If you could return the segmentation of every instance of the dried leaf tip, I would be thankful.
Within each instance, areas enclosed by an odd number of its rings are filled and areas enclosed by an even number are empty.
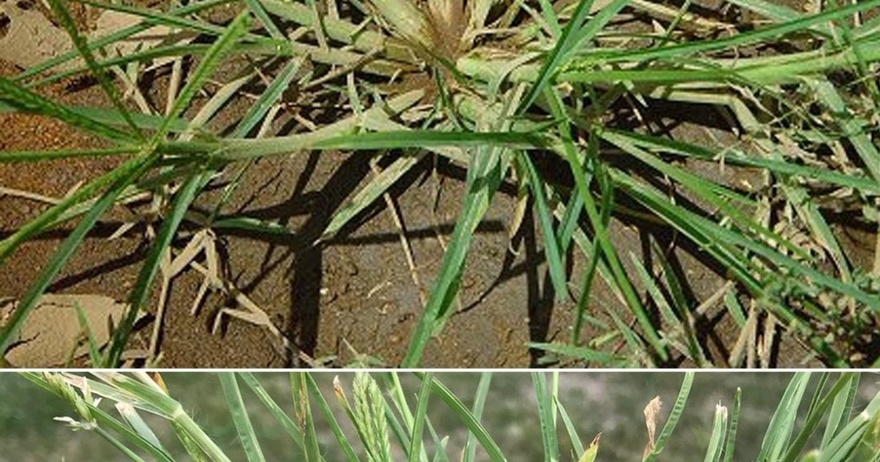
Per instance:
[[[643,453],[643,460],[645,460],[653,451],[655,447],[655,439],[657,423],[662,406],[662,401],[658,395],[648,403],[644,410],[645,419],[647,428],[648,438],[648,442]]]

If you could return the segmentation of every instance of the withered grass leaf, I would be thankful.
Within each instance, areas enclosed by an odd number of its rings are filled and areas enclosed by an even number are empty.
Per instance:
[[[657,424],[662,406],[662,402],[659,396],[657,396],[648,403],[644,410],[645,419],[648,433],[648,442],[643,453],[643,461],[654,449],[656,440],[655,439]]]

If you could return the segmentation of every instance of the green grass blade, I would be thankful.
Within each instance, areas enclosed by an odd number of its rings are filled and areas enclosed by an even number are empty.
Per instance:
[[[203,185],[210,177],[210,173],[203,172],[189,177],[177,193],[171,205],[169,214],[162,223],[156,238],[144,262],[129,298],[130,306],[122,321],[114,333],[104,361],[104,367],[114,367],[118,364],[131,332],[138,314],[145,303],[154,279],[158,272],[163,253],[170,246],[176,232],[188,208]]]
[[[829,372],[823,372],[819,374],[819,379],[817,384],[814,388],[812,397],[811,398],[806,413],[806,420],[808,421],[817,413],[817,408],[820,404],[821,397],[826,385],[828,382],[830,374]],[[803,431],[807,427],[802,427]],[[839,383],[839,381],[834,383]]]
[[[388,393],[401,416],[405,427],[406,438],[400,439],[401,443],[408,445],[414,422],[414,417],[407,400],[406,395],[397,373],[392,371],[388,374],[383,376],[387,379],[389,389]]]
[[[761,450],[758,456],[757,460],[779,460],[784,450],[788,446],[797,416],[797,411],[811,377],[810,373],[797,372],[791,380],[777,408],[772,417],[762,443]]]
[[[443,316],[447,313],[454,298],[463,269],[465,259],[473,233],[486,211],[506,171],[507,166],[506,155],[485,145],[476,149],[473,160],[468,169],[467,192],[464,203],[442,262],[437,281],[420,320],[413,335],[402,367],[413,367],[417,366],[429,341]]]
[[[435,454],[432,462],[449,462],[447,451],[447,448],[449,437],[439,438],[429,418],[427,424],[430,434],[434,442],[435,448]]]
[[[132,153],[136,148],[124,147],[117,148],[95,149],[72,149],[45,151],[6,151],[0,152],[0,164],[4,163],[27,162],[37,162],[49,160],[73,158],[86,157],[96,157],[113,156]]]
[[[715,237],[707,241],[706,250],[713,253],[720,248],[721,244],[734,245],[755,253],[780,267],[787,268],[798,274],[832,290],[852,297],[873,309],[880,309],[880,299],[856,286],[825,274],[755,240],[740,233],[721,226],[708,219],[678,207],[671,206],[666,199],[662,199],[653,188],[637,184],[625,174],[618,172],[613,172],[617,182],[639,201],[647,199],[646,193],[654,196],[646,206],[658,215],[665,215],[665,220],[692,228],[697,226],[710,231]],[[788,322],[800,322],[789,309],[782,307],[783,311],[779,315]],[[724,259],[730,266],[742,268],[744,264],[751,264],[738,257]],[[802,280],[790,278],[786,281],[801,287],[807,294],[811,291]],[[751,278],[744,269],[739,269],[737,275],[747,281]],[[752,230],[766,233],[770,231],[760,226],[752,226]],[[770,236],[782,244],[788,241],[776,238],[771,231]],[[696,243],[701,239],[686,231]],[[682,220],[685,216],[689,217],[686,224]],[[752,283],[752,287],[757,289],[759,285]],[[728,210],[732,213],[737,214],[732,210]]]
[[[423,156],[417,155],[404,155],[394,161],[379,174],[374,177],[369,184],[356,193],[346,206],[336,212],[323,232],[321,239],[328,240],[338,233],[347,223],[380,197],[403,176],[418,164]]]
[[[621,61],[646,61],[656,59],[674,59],[689,55],[706,52],[744,46],[779,37],[850,16],[854,14],[880,6],[880,0],[869,0],[858,2],[854,4],[832,9],[813,15],[748,32],[737,34],[730,37],[684,43],[679,45],[632,51],[616,51],[591,53],[585,60],[592,62],[599,61],[609,63]]]
[[[431,385],[433,382],[433,374],[430,372],[426,372],[419,389],[417,401],[417,406],[413,422],[409,450],[408,462],[416,462],[421,460],[428,461],[423,451],[422,442],[428,404],[431,392]]]
[[[825,429],[822,439],[821,447],[826,447],[830,442],[845,425],[853,410],[853,406],[858,390],[860,375],[856,374],[850,380],[847,387],[846,393],[840,393],[835,397],[828,415]]]
[[[86,45],[90,51],[111,44],[116,43],[146,30],[161,22],[146,17],[141,23],[124,28],[102,37],[89,41]],[[54,67],[80,57],[78,50],[71,50],[29,68],[16,76],[15,80],[19,82],[44,72]],[[183,16],[234,1],[236,0],[207,0],[171,9],[168,14],[172,16]]]
[[[268,234],[272,235],[294,237],[296,233],[276,221],[267,221],[245,216],[224,216],[218,218],[211,222],[211,229],[233,229]]]
[[[358,116],[354,115],[324,126],[313,132],[283,136],[266,139],[225,139],[221,141],[221,150],[212,155],[218,159],[237,160],[276,155],[287,155],[309,149],[316,149],[316,144],[326,139],[338,137],[342,134],[355,132],[367,121],[374,119],[387,119],[389,115],[396,115],[417,104],[425,92],[419,90],[414,90],[391,98],[386,101],[378,103]],[[186,148],[192,143],[171,142],[164,145],[166,149],[182,151],[187,154],[193,150]],[[349,140],[347,146],[352,149],[358,149],[359,145],[353,140]],[[365,133],[357,136],[370,136]]]
[[[480,373],[480,378],[474,400],[473,411],[474,418],[478,420],[482,420],[483,411],[487,400],[488,392],[491,382],[493,376],[492,372],[486,371]],[[464,448],[462,462],[474,462],[476,454],[476,441],[473,433],[468,433]]]
[[[481,444],[492,462],[504,462],[507,460],[498,446],[472,412],[466,408],[459,398],[452,393],[449,389],[435,378],[431,380],[432,390],[449,408],[461,422],[465,425]],[[415,372],[416,376],[424,380],[424,373]]]
[[[518,132],[451,132],[428,130],[408,130],[406,131],[393,131],[362,133],[351,135],[342,135],[318,141],[312,147],[313,149],[334,150],[374,150],[441,147],[472,147],[476,148],[497,147],[502,147],[526,149],[536,148],[543,145],[543,140],[537,134]]]
[[[172,422],[172,427],[181,444],[189,455],[193,462],[209,462],[208,456],[200,445],[188,435],[184,428],[175,422]]]
[[[162,448],[161,442],[149,426],[134,407],[127,405],[123,406],[117,406],[117,410],[120,414],[125,422],[139,435],[158,448]]]
[[[265,460],[260,445],[244,404],[236,378],[233,372],[219,372],[218,374],[222,388],[237,434],[249,462],[265,462]]]
[[[733,458],[735,450],[736,437],[741,404],[741,399],[742,391],[740,387],[737,387],[734,400],[733,409],[731,413],[730,421],[725,444],[723,462],[733,462]]]
[[[880,412],[880,393],[877,393],[871,400],[864,409],[853,417],[827,445],[822,447],[819,462],[841,462],[847,460],[847,456],[855,449],[869,428],[869,424],[873,422],[875,426]]]
[[[152,9],[126,5],[121,3],[110,3],[91,0],[77,0],[78,2],[104,10],[115,11],[141,17],[154,23],[214,36],[222,35],[225,31],[224,27],[197,20],[187,18],[191,15],[181,14],[165,13]]]
[[[385,410],[385,418],[395,438],[402,447],[404,447],[405,451],[409,449],[409,436],[411,432],[407,431],[396,415],[394,413],[390,404],[386,401],[384,406]],[[374,460],[377,458],[375,456],[368,452],[368,456]],[[399,405],[398,401],[394,401],[395,404]],[[367,440],[363,440],[366,446]]]
[[[132,135],[88,117],[65,106],[24,88],[18,84],[4,77],[0,77],[0,100],[25,112],[39,114],[60,120],[73,126],[109,139],[129,143],[135,142]]]
[[[105,360],[105,364],[112,368],[117,364],[130,334],[138,312],[145,302],[151,285],[158,271],[161,257],[165,249],[169,246],[184,215],[197,194],[210,178],[212,172],[201,172],[188,178],[176,196],[169,216],[162,224],[156,242],[149,253],[130,297],[131,305],[121,324],[115,332]],[[229,51],[249,29],[251,20],[246,11],[242,12],[232,22],[221,37],[209,48],[202,61],[179,94],[165,120],[153,137],[151,144],[155,146],[163,139],[168,132],[172,123],[189,105],[196,93],[204,84]]]
[[[123,454],[133,461],[138,462],[145,462],[144,460],[124,444],[122,441],[111,434],[99,427],[94,430],[118,450]]]
[[[402,446],[407,457],[419,457],[422,461],[427,462],[427,453],[424,447],[420,446],[419,453],[414,456],[409,452],[412,442],[413,433],[415,429],[415,417],[407,401],[405,392],[398,373],[393,371],[387,374],[382,374],[388,388],[386,394],[390,396],[391,403],[386,402],[385,414],[387,419],[398,442]],[[393,411],[391,404],[394,406],[401,418],[400,420]]]
[[[664,321],[671,326],[667,331],[667,341],[675,343],[678,337],[684,335],[686,344],[683,353],[701,368],[707,365],[708,361],[703,350],[691,328],[691,322],[688,318],[687,307],[678,305],[673,309],[670,302],[644,266],[641,259],[631,252],[630,259],[648,295],[648,299],[657,307]],[[672,303],[676,303],[673,298]]]
[[[449,437],[448,436],[440,440],[435,440],[435,444],[436,450],[435,456],[433,460],[435,462],[449,462],[448,456],[446,452],[446,449],[448,442]]]
[[[531,374],[535,395],[538,410],[544,454],[544,460],[550,462],[557,462],[559,459],[559,446],[555,421],[554,408],[554,400],[553,396],[547,389],[546,379],[543,372],[533,372]]]
[[[564,254],[568,249],[571,243],[575,230],[578,226],[578,222],[583,211],[582,197],[578,194],[572,194],[567,205],[566,203],[564,214],[560,221],[560,225],[556,237],[559,243],[560,251]]]
[[[246,0],[248,7],[254,15],[255,17],[259,19],[263,26],[272,38],[279,40],[286,40],[287,38],[278,28],[268,13],[259,0]]]
[[[36,283],[26,292],[0,332],[0,352],[5,352],[16,339],[18,333],[28,316],[35,307],[39,299],[73,254],[102,215],[114,202],[119,193],[150,167],[152,159],[135,159],[115,170],[110,178],[115,180],[109,191],[104,194],[86,213],[82,220],[53,254],[37,279]],[[9,245],[10,237],[3,244]]]
[[[140,129],[131,118],[127,109],[126,109],[118,90],[108,78],[104,69],[99,66],[95,57],[87,45],[86,39],[80,34],[76,25],[68,10],[65,2],[61,0],[49,0],[52,11],[71,37],[74,45],[85,60],[89,68],[93,75],[98,81],[105,93],[124,119],[126,123],[139,141],[144,141],[144,136]]]
[[[686,372],[678,395],[668,418],[659,436],[656,441],[654,449],[644,460],[644,462],[652,462],[656,456],[660,454],[671,436],[684,410],[693,382],[694,372]]]
[[[548,267],[555,294],[557,300],[568,300],[568,290],[564,264],[562,260],[561,251],[553,225],[550,210],[544,188],[546,183],[540,176],[531,160],[525,153],[520,152],[513,155],[516,161],[526,170],[535,201],[539,221],[544,239],[544,248]]]
[[[846,135],[870,173],[876,181],[880,181],[880,152],[873,142],[869,134],[871,130],[875,128],[873,123],[866,120],[853,117],[850,110],[839,94],[834,84],[823,78],[808,81],[809,85],[816,93],[824,105],[828,107],[835,116],[835,122],[840,124]]]
[[[557,14],[554,10],[553,6],[549,0],[538,0],[541,7],[541,14],[545,22],[549,28],[549,31],[554,39],[558,39],[562,31]]]
[[[763,0],[728,0],[729,3],[752,11],[772,20],[780,22],[784,22],[798,19],[801,15],[798,12],[783,4],[778,4],[767,2]],[[825,25],[820,25],[814,29],[826,35],[831,35],[830,29]]]
[[[98,425],[117,433],[140,449],[148,454],[158,462],[175,462],[171,455],[167,453],[164,449],[155,445],[137,433],[132,428],[91,403],[85,403]],[[22,372],[21,375],[28,380],[53,394],[58,395],[57,389],[48,385],[42,373],[36,372]]]
[[[562,142],[562,156],[568,163],[576,182],[577,193],[581,195],[586,213],[595,234],[595,239],[605,258],[614,278],[614,283],[618,287],[643,330],[644,335],[658,357],[662,360],[668,359],[667,346],[660,338],[633,286],[607,233],[607,216],[600,213],[592,194],[590,187],[586,182],[586,178],[578,150],[571,136],[568,116],[561,98],[557,92],[548,90],[547,94],[551,113],[560,121],[557,128]],[[598,136],[591,132],[586,159],[598,159]],[[595,163],[596,173],[604,172],[604,165]]]
[[[556,406],[565,428],[572,446],[572,448],[575,454],[584,454],[585,450],[575,427],[572,421],[562,403],[557,396],[555,399]]]
[[[284,429],[294,442],[298,448],[304,449],[303,435],[300,430],[287,414],[268,393],[252,373],[248,372],[237,372],[245,383],[269,411],[270,413]]]
[[[858,373],[848,372],[840,375],[834,385],[816,405],[811,407],[802,426],[795,439],[786,449],[785,455],[782,459],[783,462],[794,462],[802,451],[806,446],[808,441],[823,420],[829,417],[828,411],[841,396],[846,397],[849,395],[850,384],[857,382]]]
[[[544,91],[560,66],[570,57],[572,53],[594,37],[630,0],[615,0],[610,4],[606,6],[590,21],[584,25],[594,0],[581,0],[550,54],[545,61],[537,75],[538,76],[519,106],[517,113],[524,113]]]
[[[332,410],[314,380],[312,374],[307,374],[306,377],[308,387],[311,394],[311,399],[317,402],[336,439],[349,462],[356,462],[359,460],[354,451],[348,439],[343,432]]]
[[[131,63],[144,63],[159,58],[165,58],[189,56],[203,56],[210,48],[210,44],[197,43],[193,44],[158,46],[127,54],[104,59],[99,64],[104,67],[121,66],[127,65]],[[28,85],[28,88],[43,86],[62,81],[85,72],[86,68],[73,68],[75,69],[62,70],[45,77],[38,81]]]
[[[247,113],[242,118],[233,132],[232,136],[236,138],[244,138],[263,118],[270,109],[272,105],[278,102],[281,98],[285,90],[289,87],[290,83],[299,71],[304,61],[302,58],[295,58],[288,62],[255,103],[249,108]],[[255,3],[257,0],[248,0]]]
[[[726,435],[728,415],[726,406],[716,405],[713,427],[710,438],[704,462],[721,462],[723,445]]]
[[[575,347],[581,343],[581,334],[583,329],[584,321],[587,315],[587,308],[591,299],[590,295],[592,291],[594,279],[600,264],[599,245],[595,241],[591,243],[589,251],[587,252],[588,264],[581,287],[580,296],[577,303],[575,324],[572,331],[571,342]]]
[[[252,20],[248,13],[244,11],[237,16],[227,27],[223,33],[209,49],[205,54],[196,70],[190,75],[186,84],[180,91],[162,125],[154,136],[154,140],[161,140],[169,131],[173,120],[180,116],[189,106],[193,98],[212,74],[216,68],[249,30],[251,26]]]
[[[86,316],[81,305],[77,302],[74,302],[74,306],[77,316],[78,321],[83,332],[85,333],[88,346],[88,353],[90,362],[93,366],[100,364],[101,357],[98,344],[94,333],[89,324]]]
[[[725,154],[724,164],[765,169],[777,175],[804,177],[804,179],[817,180],[832,185],[868,191],[880,195],[880,184],[870,177],[842,173],[818,167],[806,165],[801,165],[786,161],[750,155],[735,149],[731,149]],[[645,134],[605,128],[603,132],[638,147],[654,152],[677,155],[707,161],[717,162],[717,151],[693,144],[681,142],[674,140]]]
[[[121,116],[119,112],[113,109],[103,107],[81,106],[64,106],[69,110],[79,114],[84,117],[110,126],[125,125],[125,119]],[[152,130],[158,129],[164,121],[163,117],[158,115],[139,113],[129,113],[129,116],[141,129]],[[170,131],[176,133],[184,132],[189,127],[189,122],[181,117],[172,122]],[[14,113],[18,111],[15,107],[0,100],[0,113]]]
[[[477,189],[474,182],[470,182],[464,206],[457,221],[439,272],[439,278],[432,291],[428,303],[412,337],[407,353],[402,365],[404,367],[413,367],[417,366],[430,339],[444,314],[449,310],[457,291],[466,256],[474,230],[481,219],[500,181],[500,176],[487,172],[495,178],[480,179],[487,185]],[[493,170],[500,170],[500,159],[495,158],[496,166]]]

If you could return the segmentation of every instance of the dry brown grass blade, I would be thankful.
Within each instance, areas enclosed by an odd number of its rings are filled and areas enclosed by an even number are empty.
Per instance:
[[[383,196],[387,208],[397,229],[398,235],[405,258],[410,271],[411,278],[419,293],[420,302],[422,307],[426,306],[427,299],[426,294],[421,283],[417,268],[415,264],[411,246],[406,235],[406,231],[399,213],[397,205],[389,193],[385,192]],[[382,171],[378,164],[378,157],[374,157],[370,162],[371,168],[375,176],[381,175]]]
[[[655,441],[656,429],[662,406],[662,402],[659,396],[657,396],[649,402],[644,411],[648,437],[648,441],[643,452],[643,461],[655,449]]]
[[[167,305],[167,300],[169,293],[172,276],[170,274],[170,268],[172,264],[172,250],[168,248],[163,251],[162,258],[160,262],[160,270],[162,274],[162,280],[159,298],[157,305],[156,314],[150,339],[148,360],[152,360],[158,353],[159,341],[164,321],[164,315]]]
[[[873,266],[870,275],[874,278],[880,278],[880,229],[879,227],[876,233],[876,240]]]
[[[777,340],[777,330],[778,324],[775,316],[768,313],[765,319],[762,340],[759,346],[758,355],[760,363],[760,367],[766,369],[772,367],[773,355],[774,345]]]
[[[753,354],[757,323],[757,311],[751,306],[746,321],[730,354],[728,362],[731,367],[740,367],[745,359],[746,363],[746,367],[751,367],[750,364],[753,364]]]
[[[7,196],[20,198],[44,203],[54,205],[60,202],[60,200],[52,197],[17,189],[0,186],[0,198]]]
[[[752,369],[756,367],[756,359],[758,348],[757,341],[758,343],[758,311],[755,306],[756,304],[753,300],[750,305],[749,317],[754,319],[751,326],[744,334],[747,335],[747,345],[746,368]]]
[[[425,15],[409,0],[368,0],[368,4],[375,12],[376,16],[387,22],[391,31],[402,38],[425,47],[430,50],[434,48],[432,43],[432,30],[429,22]]]
[[[218,274],[220,270],[215,250],[211,250],[212,256],[208,258],[208,268],[194,261],[190,261],[190,266],[205,277],[205,282],[214,290],[219,291],[233,300],[244,309],[229,308],[225,307],[219,310],[214,320],[212,331],[216,335],[220,330],[224,316],[231,316],[251,323],[266,329],[277,339],[281,342],[284,348],[296,354],[301,361],[311,367],[320,367],[319,363],[313,358],[307,354],[288,338],[274,325],[266,312],[232,283]],[[213,244],[213,240],[209,238],[208,242]]]
[[[162,275],[162,281],[156,316],[150,341],[148,360],[153,361],[159,353],[159,342],[164,321],[164,315],[166,310],[171,281],[193,263],[200,253],[208,252],[206,243],[211,240],[208,229],[203,229],[195,234],[176,257],[171,250],[167,248],[160,264],[160,268]]]
[[[190,313],[195,317],[209,288],[221,286],[220,277],[222,269],[221,269],[215,243],[215,236],[209,230],[207,237],[204,241],[204,252],[206,257],[207,273],[204,278],[197,294],[192,303]]]
[[[223,281],[225,291],[241,306],[247,310],[228,308],[222,308],[218,313],[214,323],[213,332],[217,334],[223,315],[232,316],[251,323],[266,329],[277,339],[281,342],[284,348],[296,354],[299,359],[310,367],[315,368],[320,367],[320,364],[313,358],[307,354],[284,335],[271,321],[267,313],[249,298],[228,281]]]

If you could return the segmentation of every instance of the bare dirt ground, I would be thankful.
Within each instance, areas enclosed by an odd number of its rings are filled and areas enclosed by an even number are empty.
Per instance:
[[[391,214],[377,206],[329,243],[313,246],[335,211],[370,173],[368,157],[338,153],[314,154],[261,160],[248,172],[229,207],[253,217],[276,220],[294,230],[297,238],[274,239],[263,235],[220,235],[232,280],[265,310],[307,352],[317,357],[339,355],[340,365],[354,361],[353,350],[396,364],[402,359],[419,311],[419,291],[427,292],[441,260],[444,242],[452,231],[463,191],[464,170],[449,166],[440,167],[438,208],[433,211],[432,163],[430,159],[395,189],[394,193],[423,285],[414,285]],[[543,274],[540,251],[533,228],[517,237],[520,257],[509,252],[508,223],[515,207],[510,188],[500,194],[476,235],[461,292],[462,313],[453,316],[446,333],[427,351],[426,363],[453,367],[528,366],[530,358],[525,342],[546,340],[569,324],[564,309],[552,316],[552,300],[542,300]],[[200,316],[190,316],[189,307],[202,279],[194,271],[174,280],[162,343],[163,363],[166,367],[278,367],[287,363],[287,356],[263,330],[240,321],[229,321],[222,336],[210,334],[215,313],[226,301],[210,297]],[[61,293],[97,293],[124,300],[135,279],[146,249],[138,229],[111,241],[106,240],[131,215],[117,209],[85,244],[49,291]],[[112,168],[118,161],[108,158],[32,164],[0,165],[0,185],[59,198],[71,188]],[[2,150],[54,149],[96,146],[98,142],[69,128],[62,123],[35,116],[3,114],[0,118]],[[24,293],[66,234],[64,228],[25,245],[6,263],[0,281],[4,296],[18,298]],[[7,234],[36,216],[46,205],[10,196],[0,198],[0,228]],[[64,84],[54,86],[46,93],[68,103],[84,105],[103,100],[97,87],[80,89]],[[13,73],[8,63],[4,68],[5,76]],[[210,191],[201,201],[211,203]]]
[[[331,241],[314,245],[334,213],[371,174],[368,154],[313,153],[259,160],[247,173],[227,208],[256,218],[277,221],[295,232],[292,238],[253,233],[217,231],[229,278],[271,316],[273,322],[308,354],[317,358],[336,356],[333,366],[348,365],[362,359],[355,351],[394,366],[402,360],[421,309],[420,296],[430,290],[462,199],[465,171],[449,164],[436,165],[427,156],[413,173],[393,189],[392,195],[412,249],[420,285],[414,284],[391,212],[382,200]],[[507,234],[516,204],[514,188],[509,184],[499,192],[474,238],[461,288],[459,309],[442,334],[430,344],[422,365],[437,367],[524,367],[538,364],[541,355],[528,349],[526,343],[568,339],[574,304],[554,300],[543,262],[541,240],[531,215],[513,239]],[[280,367],[296,363],[265,330],[239,320],[229,320],[220,335],[211,334],[215,314],[228,301],[211,295],[197,316],[190,315],[190,305],[202,279],[191,270],[174,280],[163,330],[160,367]],[[113,241],[107,238],[125,221],[133,218],[131,212],[119,207],[104,219],[51,288],[49,292],[102,294],[124,301],[147,250],[143,227],[136,227]],[[59,198],[74,186],[111,169],[119,160],[105,158],[26,164],[0,164],[0,185]],[[649,236],[668,244],[696,299],[705,299],[724,285],[723,269],[707,266],[696,250],[673,245],[673,237],[664,231],[617,221],[613,232],[622,255],[644,255]],[[97,141],[54,121],[35,116],[0,114],[0,150],[52,149],[95,146]],[[65,226],[24,245],[0,270],[0,296],[21,297],[71,226]],[[7,236],[46,207],[32,200],[0,195],[0,235]],[[656,122],[665,124],[683,139],[701,139],[710,131],[719,139],[732,136],[728,131],[689,121],[694,108],[674,109],[668,114],[658,113]],[[104,101],[97,84],[81,80],[52,85],[42,92],[72,105],[101,105]],[[719,315],[700,326],[706,343],[718,360],[727,356],[738,334],[731,319]],[[865,230],[842,229],[844,243],[858,264],[870,265],[873,235]],[[795,341],[784,342],[776,353],[777,366],[796,366],[805,349]],[[600,312],[603,305],[616,302],[600,281],[590,302],[592,312]],[[243,114],[246,100],[228,107],[217,128]],[[206,207],[214,203],[220,191],[213,190],[201,196],[197,203]],[[134,340],[141,347],[147,341],[151,326],[147,321]],[[0,68],[6,77],[20,71],[5,61]],[[164,82],[158,76],[150,92],[157,98]],[[737,181],[751,173],[731,170],[729,181]],[[577,256],[572,271],[579,275],[584,262]],[[90,18],[84,13],[79,19],[88,27]]]

